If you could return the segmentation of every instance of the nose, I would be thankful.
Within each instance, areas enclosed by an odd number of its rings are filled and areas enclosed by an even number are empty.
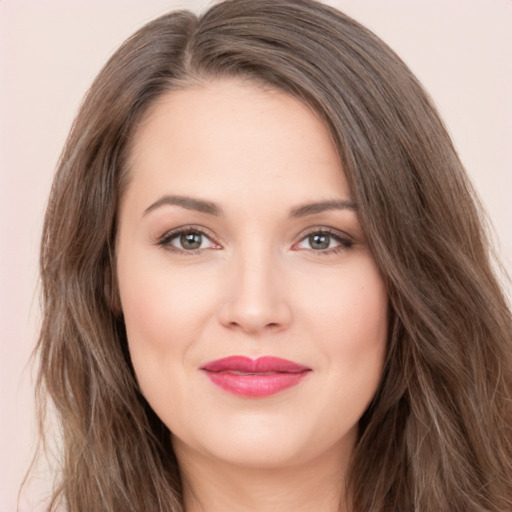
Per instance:
[[[265,332],[278,332],[288,328],[292,320],[292,312],[289,300],[290,291],[287,286],[279,266],[270,256],[265,255],[260,254],[250,257],[240,256],[230,267],[223,302],[220,307],[219,314],[221,324],[225,327],[249,334],[259,334]]]

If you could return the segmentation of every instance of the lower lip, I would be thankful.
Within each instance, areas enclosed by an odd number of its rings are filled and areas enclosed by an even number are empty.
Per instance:
[[[244,375],[227,372],[215,372],[205,371],[205,373],[212,383],[224,390],[235,395],[246,397],[264,397],[272,395],[297,385],[308,375],[309,371],[294,373],[282,373],[254,374]]]

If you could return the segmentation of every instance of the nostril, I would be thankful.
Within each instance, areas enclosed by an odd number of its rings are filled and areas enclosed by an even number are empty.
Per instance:
[[[222,325],[232,330],[240,330],[253,333],[260,331],[263,332],[274,333],[283,329],[287,328],[290,324],[292,317],[291,311],[289,305],[282,297],[277,296],[272,296],[268,292],[265,296],[264,294],[250,296],[248,295],[242,296],[238,295],[229,297],[221,303],[218,312],[218,317]]]
[[[280,328],[281,324],[277,322],[273,322],[265,324],[260,324],[258,325],[247,322],[242,322],[232,321],[227,324],[230,328],[242,329],[249,331],[255,331],[263,329],[264,330],[276,330]]]

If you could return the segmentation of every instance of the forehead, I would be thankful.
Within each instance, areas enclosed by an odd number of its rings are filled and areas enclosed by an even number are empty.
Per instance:
[[[349,199],[349,193],[339,157],[328,130],[322,121],[302,102],[283,92],[236,80],[219,80],[167,93],[154,103],[135,133],[129,157],[130,189],[137,191],[138,196],[151,200],[155,194],[167,193],[197,195],[221,202],[233,199],[250,204],[259,200],[289,202],[337,196]]]

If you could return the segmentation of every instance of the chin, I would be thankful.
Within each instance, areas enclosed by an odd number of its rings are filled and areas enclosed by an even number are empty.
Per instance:
[[[246,469],[275,469],[305,464],[330,452],[337,446],[343,445],[345,454],[347,446],[351,452],[357,436],[357,426],[341,435],[337,432],[327,436],[305,420],[300,422],[297,417],[288,419],[285,415],[275,416],[248,414],[220,422],[204,421],[209,427],[204,431],[189,431],[182,436],[173,435],[173,444],[178,452],[193,451],[213,460]]]

